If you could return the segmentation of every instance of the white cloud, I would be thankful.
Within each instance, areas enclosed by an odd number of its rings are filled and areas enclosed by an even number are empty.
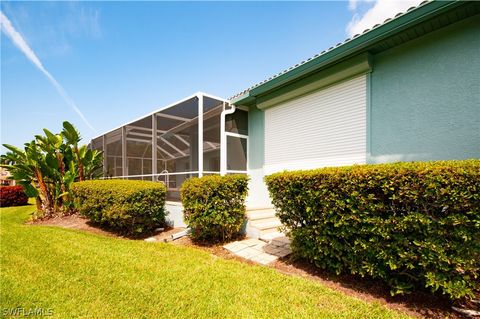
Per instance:
[[[0,11],[0,21],[1,29],[12,41],[18,49],[23,52],[26,57],[43,73],[52,84],[58,92],[67,103],[80,117],[87,126],[95,132],[96,130],[89,122],[73,100],[59,83],[45,68],[35,53],[30,47],[21,34],[15,30],[9,19]]]
[[[348,6],[349,10],[354,11],[356,10],[359,4],[360,3],[364,2],[365,3],[369,3],[377,1],[375,0],[349,0],[349,4]]]
[[[100,12],[98,9],[90,7],[78,2],[68,2],[66,9],[65,15],[59,19],[59,23],[56,27],[57,32],[66,32],[74,36],[85,36],[99,39],[102,35],[102,31],[100,25]]]
[[[9,19],[15,28],[30,45],[38,49],[35,50],[36,54],[41,56],[46,59],[53,58],[70,54],[75,48],[78,38],[81,38],[95,41],[103,37],[103,31],[101,27],[101,10],[92,2],[68,1],[70,2],[57,2],[53,1],[44,3],[40,6],[31,6],[17,2],[13,5],[4,1],[1,10]]]
[[[361,34],[364,30],[372,28],[374,25],[383,23],[388,18],[393,18],[398,13],[404,12],[409,8],[419,5],[424,0],[376,0],[373,5],[366,11],[362,13],[358,11],[359,7],[359,3],[363,0],[349,0],[349,8],[353,13],[352,19],[348,24],[346,29],[347,33],[350,37],[357,34]]]
[[[348,6],[349,10],[356,10],[357,6],[358,0],[349,0],[349,4]]]

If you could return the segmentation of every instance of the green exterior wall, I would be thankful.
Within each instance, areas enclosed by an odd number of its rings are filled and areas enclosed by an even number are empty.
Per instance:
[[[268,194],[267,188],[264,182],[264,174],[263,170],[264,160],[264,140],[265,122],[264,111],[261,110],[254,106],[249,107],[249,134],[248,157],[248,173],[250,178],[249,185],[249,194],[247,198],[247,207],[252,208],[256,208],[271,207],[271,201]]]
[[[367,72],[367,121],[366,125],[367,131],[366,151],[368,163],[480,158],[480,21],[478,15],[453,24],[406,43],[371,56],[371,72]],[[251,208],[272,206],[263,180],[264,174],[263,170],[265,146],[265,113],[254,104],[249,106],[249,134],[248,167],[250,178],[247,206]]]
[[[475,16],[373,56],[373,71],[370,76],[367,95],[369,103],[367,111],[367,161],[371,163],[398,161],[453,159],[480,158],[480,19]]]
[[[264,111],[260,110],[257,107],[253,106],[249,108],[249,117],[248,121],[249,131],[248,159],[248,169],[262,169],[264,162],[264,130],[265,126],[264,121]]]

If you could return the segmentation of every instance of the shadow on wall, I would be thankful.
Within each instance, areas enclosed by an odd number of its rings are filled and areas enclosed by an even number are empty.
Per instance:
[[[436,156],[432,153],[412,153],[408,154],[399,154],[379,155],[375,156],[375,155],[367,154],[367,164],[377,164],[386,163],[403,162],[426,161],[449,160],[464,160],[466,159],[479,158],[474,156],[467,156],[460,154],[456,157],[444,156]]]
[[[384,163],[399,162],[423,161],[433,160],[432,157],[433,157],[431,153],[412,153],[408,154],[399,154],[379,155],[375,155],[367,154],[367,163],[376,164]]]

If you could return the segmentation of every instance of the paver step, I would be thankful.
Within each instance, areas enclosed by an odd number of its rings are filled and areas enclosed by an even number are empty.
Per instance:
[[[250,221],[254,221],[262,219],[272,218],[275,217],[275,211],[272,209],[266,209],[262,210],[247,211],[247,216]]]
[[[261,240],[268,243],[277,238],[281,238],[285,237],[285,234],[281,232],[277,231],[276,232],[272,232],[261,235],[259,238]]]
[[[270,243],[271,244],[278,246],[286,246],[284,245],[290,246],[291,241],[288,237],[284,236],[282,237],[277,237],[271,240]]]
[[[274,217],[274,218],[263,219],[258,221],[252,221],[251,224],[252,226],[257,228],[261,230],[264,230],[272,228],[276,228],[282,225],[278,218]]]
[[[292,252],[290,248],[288,243],[279,242],[279,244],[274,244],[266,243],[260,240],[256,239],[245,239],[247,240],[238,241],[222,246],[226,249],[237,256],[265,265],[275,261],[288,255]]]

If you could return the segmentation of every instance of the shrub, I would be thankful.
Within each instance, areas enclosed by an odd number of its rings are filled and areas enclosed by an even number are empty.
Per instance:
[[[184,217],[187,224],[192,230],[191,235],[193,239],[198,240],[217,241],[219,240],[224,241],[233,238],[238,235],[245,220],[245,206],[244,202],[247,194],[248,186],[248,177],[244,175],[228,175],[224,176],[212,175],[199,178],[191,178],[183,183],[181,189],[181,197],[184,210]]]
[[[165,199],[166,189],[164,185],[160,183],[145,181],[121,180],[92,180],[74,183],[72,187],[75,205],[79,213],[94,222],[131,235],[146,232],[165,224]]]
[[[292,248],[296,254],[309,260],[319,267],[332,270],[338,273],[345,272],[384,279],[392,288],[392,294],[403,293],[422,286],[448,295],[453,299],[473,296],[473,291],[478,288],[478,278],[480,271],[480,160],[467,160],[463,161],[449,161],[369,165],[278,173],[266,177],[266,183],[281,221],[289,231],[292,238]]]
[[[0,207],[18,206],[27,205],[28,201],[28,198],[24,191],[23,186],[0,186]]]

